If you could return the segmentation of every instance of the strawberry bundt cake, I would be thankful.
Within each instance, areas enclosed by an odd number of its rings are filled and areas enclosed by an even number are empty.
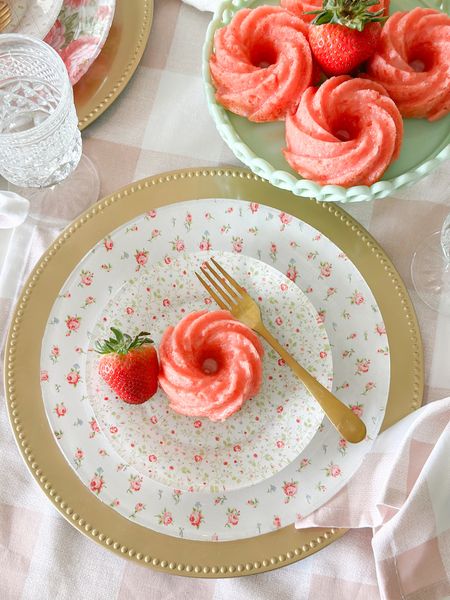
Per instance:
[[[240,409],[245,401],[258,393],[262,379],[262,365],[263,347],[256,334],[245,325],[236,320],[227,310],[209,311],[201,311],[192,313],[183,318],[175,327],[169,327],[163,335],[159,349],[160,366],[159,383],[169,399],[170,406],[174,411],[187,416],[206,417],[213,421],[222,421]]]
[[[378,49],[367,65],[368,77],[384,86],[404,117],[425,117],[432,121],[445,116],[450,109],[450,19],[448,15],[436,10],[417,7],[411,11],[394,13],[387,21],[383,28]]]
[[[281,6],[294,14],[306,22],[311,22],[316,15],[312,14],[304,14],[313,11],[319,11],[323,9],[323,0],[281,0]],[[369,7],[368,10],[374,12],[383,9],[386,16],[389,14],[389,0],[380,0],[380,2]]]
[[[312,179],[321,185],[332,184],[345,186],[362,185],[369,185],[379,180],[391,162],[397,158],[399,154],[403,135],[403,124],[401,116],[396,106],[381,85],[369,80],[342,75],[328,79],[319,88],[310,87],[303,94],[296,113],[286,117],[286,141],[287,147],[283,152],[290,166],[304,177]]]
[[[307,39],[308,27],[305,22],[281,7],[264,5],[253,9],[240,9],[228,25],[216,31],[214,39],[214,50],[210,58],[210,72],[216,88],[216,99],[228,110],[256,122],[271,121],[283,119],[289,110],[295,110],[300,94],[310,85],[313,72],[312,56]]]

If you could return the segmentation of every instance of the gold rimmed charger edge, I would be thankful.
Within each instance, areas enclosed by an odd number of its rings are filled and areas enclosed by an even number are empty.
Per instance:
[[[81,131],[92,123],[113,103],[126,87],[137,67],[144,51],[149,37],[153,18],[153,0],[116,0],[114,17],[108,37],[99,55],[91,66],[89,70],[74,87],[74,100],[79,121],[78,126]]]
[[[405,287],[392,263],[373,237],[337,205],[294,197],[288,192],[275,188],[247,170],[236,168],[182,170],[151,177],[129,185],[95,204],[63,231],[38,262],[23,289],[13,316],[5,350],[5,385],[8,410],[13,432],[21,454],[37,483],[62,515],[81,532],[117,554],[164,572],[195,577],[230,577],[268,571],[297,561],[321,549],[344,534],[346,530],[332,528],[296,530],[293,525],[258,537],[226,542],[192,541],[163,535],[131,522],[104,504],[86,488],[66,461],[55,441],[42,402],[39,379],[41,342],[50,310],[60,289],[74,267],[95,244],[116,228],[150,209],[188,200],[207,198],[226,198],[252,200],[292,214],[316,228],[338,245],[356,265],[372,290],[383,316],[390,345],[391,375],[389,398],[383,428],[387,427],[420,406],[423,392],[423,358],[421,338],[415,313]]]

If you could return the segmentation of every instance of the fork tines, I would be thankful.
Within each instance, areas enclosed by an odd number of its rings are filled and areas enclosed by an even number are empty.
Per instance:
[[[216,271],[207,260],[200,268],[202,274],[211,285],[208,284],[198,272],[195,273],[200,282],[211,296],[222,309],[229,310],[233,308],[245,293],[242,287],[211,257],[211,262],[217,270]]]

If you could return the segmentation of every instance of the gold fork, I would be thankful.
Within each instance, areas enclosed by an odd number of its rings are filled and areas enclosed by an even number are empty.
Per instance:
[[[11,21],[11,16],[12,18],[10,6],[4,1],[0,0],[0,32],[8,26]]]
[[[264,338],[284,360],[319,404],[331,422],[340,434],[348,441],[354,443],[362,441],[366,435],[366,427],[360,418],[304,369],[269,332],[263,323],[259,306],[249,295],[212,257],[211,262],[217,271],[207,261],[201,268],[202,277],[199,273],[195,273],[201,283],[210,295],[222,309],[227,310],[237,319],[245,324]]]

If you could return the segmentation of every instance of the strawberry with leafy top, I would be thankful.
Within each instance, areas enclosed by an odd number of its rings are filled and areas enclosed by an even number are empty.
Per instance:
[[[99,362],[98,369],[99,374],[118,396],[128,404],[142,404],[156,393],[158,385],[158,377],[159,367],[157,353],[147,332],[141,332],[133,338],[129,334],[124,334],[118,329],[111,327],[114,337],[96,343],[96,351],[102,355]]]
[[[309,32],[309,41],[314,57],[326,74],[333,75],[348,74],[373,55],[377,47],[381,31],[381,24],[387,17],[383,16],[384,10],[373,11],[369,10],[379,0],[324,0],[322,10],[312,11],[316,16],[311,24]]]

